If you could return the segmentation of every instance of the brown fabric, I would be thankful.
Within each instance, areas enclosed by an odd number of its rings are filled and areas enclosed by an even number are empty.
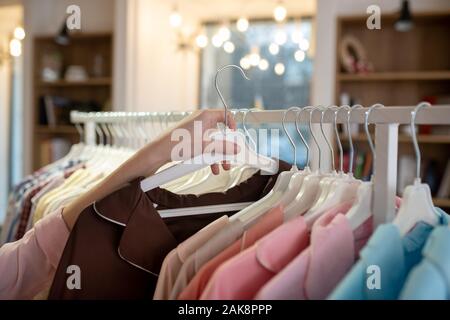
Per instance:
[[[80,215],[70,235],[57,269],[48,299],[131,299],[152,298],[161,265],[166,255],[180,243],[211,222],[221,217],[224,213],[167,218],[162,220],[156,209],[189,207],[252,201],[258,200],[270,191],[276,181],[277,175],[271,176],[261,175],[257,173],[241,184],[223,193],[211,193],[198,196],[192,195],[179,195],[157,188],[146,193],[141,191],[138,179],[85,209]],[[68,289],[66,282],[71,275],[66,272],[69,265],[76,265],[80,267],[81,275],[81,289]],[[292,166],[280,160],[279,172],[289,170]]]

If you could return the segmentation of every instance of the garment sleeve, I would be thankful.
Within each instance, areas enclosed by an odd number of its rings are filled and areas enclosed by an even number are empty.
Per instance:
[[[3,245],[0,249],[0,299],[31,299],[44,288],[44,287],[52,278],[57,267],[69,235],[69,231],[62,217],[62,209],[58,209],[41,220],[19,240],[14,242]]]
[[[330,300],[367,300],[364,294],[365,290],[365,268],[363,263],[360,260],[351,270],[346,276],[338,285],[327,299]]]

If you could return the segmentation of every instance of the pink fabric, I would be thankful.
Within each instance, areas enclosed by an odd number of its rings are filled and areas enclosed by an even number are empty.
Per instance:
[[[307,246],[309,237],[307,227],[303,217],[300,216],[280,226],[257,242],[252,246],[221,265],[215,272],[202,295],[200,299],[252,299],[261,287],[276,274],[282,270],[285,266]]]
[[[312,228],[310,246],[294,259],[278,274],[271,279],[258,293],[255,298],[263,300],[303,300],[307,299],[318,300],[325,299],[351,268],[358,257],[360,250],[367,242],[373,231],[373,220],[371,216],[363,224],[353,231],[345,214],[352,206],[352,202],[347,202],[333,208],[317,219]],[[397,198],[397,207],[401,199]]]
[[[1,276],[0,285],[0,299],[31,299],[42,290],[51,281],[62,254],[69,235],[69,231],[62,217],[62,210],[60,209],[42,219],[30,230],[25,234],[23,238],[17,241],[3,245],[0,249],[0,272]]]
[[[233,243],[233,244],[203,266],[179,296],[178,300],[194,300],[199,299],[201,295],[215,271],[220,265],[234,256],[243,250],[253,245],[258,240],[283,223],[283,209],[279,206],[269,211],[253,226],[249,230],[245,232],[242,238]]]

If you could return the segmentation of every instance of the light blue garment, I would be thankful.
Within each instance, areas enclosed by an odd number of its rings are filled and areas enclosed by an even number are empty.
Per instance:
[[[401,293],[400,298],[406,300],[450,300],[450,228],[443,226],[435,228],[431,234],[422,252],[423,258],[421,262],[411,271],[406,281]]]
[[[421,261],[422,257],[422,250],[425,244],[434,227],[423,222],[420,222],[406,235],[402,239],[398,227],[391,223],[379,226],[360,253],[360,259],[334,290],[329,297],[329,299],[338,300],[390,300],[397,299],[408,275],[411,269]],[[377,275],[373,273],[373,266],[379,269],[380,287],[369,289],[368,282],[372,283],[373,277]],[[437,211],[441,218],[440,224],[448,225],[448,219],[446,214],[442,210],[438,209]]]

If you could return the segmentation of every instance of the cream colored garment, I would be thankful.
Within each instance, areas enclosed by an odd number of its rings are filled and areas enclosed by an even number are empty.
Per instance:
[[[162,264],[157,284],[154,295],[154,300],[164,300],[168,299],[173,286],[179,272],[183,264],[188,258],[191,255],[198,249],[204,245],[216,234],[227,226],[229,222],[229,217],[225,215],[206,226],[189,238],[180,244],[167,255]]]
[[[190,255],[181,268],[170,294],[169,299],[176,300],[179,295],[189,283],[194,276],[206,262],[213,258],[241,237],[245,231],[242,221],[236,220],[227,225],[218,233],[200,248]]]

